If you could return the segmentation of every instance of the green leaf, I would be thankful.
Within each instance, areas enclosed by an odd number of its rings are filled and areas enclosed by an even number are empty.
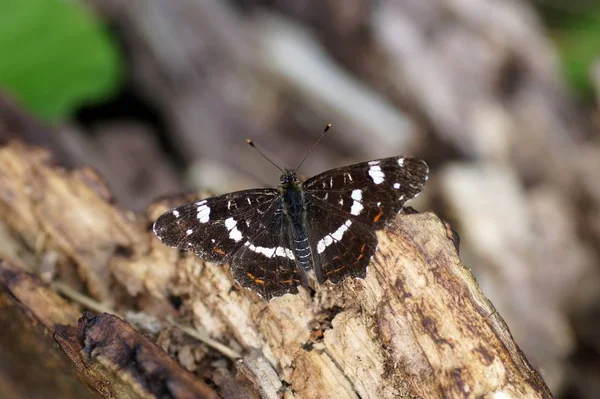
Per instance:
[[[20,101],[22,105],[40,117],[51,122],[69,117],[81,105],[104,100],[119,88],[122,78],[120,54],[104,27],[82,3],[72,0],[0,0],[0,89],[9,92]]]
[[[600,56],[600,7],[593,3],[587,3],[583,6],[575,7],[576,2],[571,9],[566,2],[561,8],[554,8],[550,6],[542,7],[542,13],[550,30],[550,34],[557,47],[565,77],[572,87],[583,97],[593,97],[594,87],[591,78],[591,68],[593,64]]]

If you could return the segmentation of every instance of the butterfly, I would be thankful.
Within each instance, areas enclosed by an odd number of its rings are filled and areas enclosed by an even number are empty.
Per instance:
[[[428,165],[422,160],[410,157],[393,157],[358,163],[330,170],[301,182],[295,170],[283,169],[278,188],[263,188],[244,190],[205,199],[170,210],[159,217],[153,225],[154,234],[167,246],[191,251],[204,260],[216,263],[229,263],[235,280],[267,300],[289,293],[297,293],[299,284],[308,287],[314,279],[320,284],[328,280],[335,284],[349,277],[365,278],[368,264],[376,252],[378,243],[376,232],[391,222],[406,203],[420,193],[428,178]]]

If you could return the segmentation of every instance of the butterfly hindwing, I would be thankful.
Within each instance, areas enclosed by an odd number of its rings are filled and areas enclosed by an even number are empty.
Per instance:
[[[268,225],[241,248],[236,253],[231,260],[232,275],[241,285],[254,291],[266,300],[289,293],[297,293],[297,285],[302,284],[308,285],[305,274],[296,265],[294,255],[290,248],[289,229],[288,221],[283,212],[278,212],[270,221]]]
[[[304,184],[307,206],[311,205],[323,207],[330,210],[336,210],[345,214],[352,220],[377,229],[383,228],[390,220],[394,218],[406,202],[416,196],[422,189],[428,177],[428,167],[426,163],[419,159],[408,157],[393,157],[356,164],[331,170],[315,176],[307,180]]]
[[[159,217],[155,223],[153,229],[157,237],[166,245],[195,252],[198,256],[206,260],[217,263],[224,263],[252,237],[267,226],[271,221],[278,209],[281,210],[281,203],[279,199],[279,192],[275,189],[254,189],[236,192],[206,199],[192,203],[170,210]]]
[[[367,267],[377,248],[377,238],[373,229],[369,229],[360,223],[354,221],[345,214],[337,210],[329,210],[319,206],[307,206],[307,217],[309,229],[309,234],[313,255],[315,277],[319,283],[329,280],[334,283],[340,282],[347,276],[365,278]]]

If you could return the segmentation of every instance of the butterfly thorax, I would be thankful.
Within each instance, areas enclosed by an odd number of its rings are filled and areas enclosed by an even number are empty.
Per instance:
[[[302,185],[295,172],[286,169],[280,179],[280,184],[279,188],[282,198],[284,211],[289,220],[290,234],[292,240],[293,246],[292,250],[297,262],[303,269],[308,270],[312,269],[312,259],[307,230],[306,225],[306,208],[304,198]]]
[[[299,180],[296,173],[286,169],[283,175],[281,176],[279,189],[283,199],[285,213],[291,217],[302,216],[305,210],[302,189],[302,184]]]

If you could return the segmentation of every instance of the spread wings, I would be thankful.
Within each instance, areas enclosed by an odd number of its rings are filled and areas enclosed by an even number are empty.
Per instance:
[[[376,230],[381,229],[394,218],[407,201],[415,197],[422,189],[428,177],[428,166],[423,160],[407,157],[394,157],[356,164],[328,171],[307,180],[303,185],[304,192],[305,222],[294,224],[294,228],[305,228],[310,244],[315,277],[319,283],[329,280],[336,283],[348,276],[364,277],[369,263],[377,248]],[[192,251],[205,260],[217,263],[230,262],[235,279],[245,287],[250,288],[266,299],[297,291],[297,285],[309,285],[305,273],[296,263],[295,255],[291,249],[290,220],[285,214],[282,196],[277,189],[255,189],[236,192],[203,200],[176,208],[160,216],[154,225],[154,233],[166,245]]]

